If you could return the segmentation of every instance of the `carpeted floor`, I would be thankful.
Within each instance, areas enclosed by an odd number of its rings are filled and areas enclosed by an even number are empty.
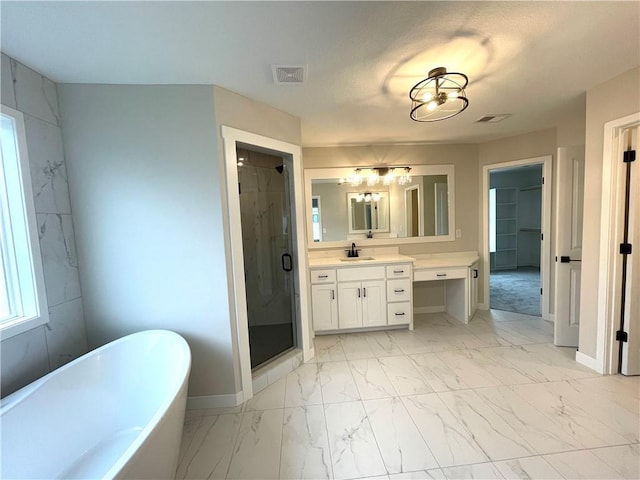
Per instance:
[[[500,271],[491,272],[490,277],[490,308],[500,310],[536,316],[541,316],[540,297],[540,273],[539,269],[532,267],[524,267],[516,270]]]

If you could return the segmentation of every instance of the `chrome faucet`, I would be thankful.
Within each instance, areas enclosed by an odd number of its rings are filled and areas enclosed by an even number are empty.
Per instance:
[[[352,258],[358,257],[358,251],[360,251],[356,249],[356,247],[355,243],[352,243],[351,248],[350,250],[346,250],[347,252],[347,257]]]

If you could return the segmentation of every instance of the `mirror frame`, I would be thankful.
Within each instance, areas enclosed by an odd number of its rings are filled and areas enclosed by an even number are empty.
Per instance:
[[[390,245],[418,243],[455,241],[455,186],[454,165],[448,164],[444,165],[411,165],[411,176],[436,175],[448,175],[448,213],[449,231],[448,235],[436,236],[381,238],[365,238],[357,240],[359,245],[367,246]],[[313,242],[311,231],[313,231],[311,214],[312,202],[312,180],[321,179],[346,178],[353,174],[355,167],[344,167],[340,168],[304,169],[305,185],[305,214],[307,241],[308,249],[324,249],[341,247],[352,240]]]

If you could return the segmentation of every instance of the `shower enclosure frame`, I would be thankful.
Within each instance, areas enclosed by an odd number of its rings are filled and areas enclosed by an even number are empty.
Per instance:
[[[291,212],[294,235],[292,256],[298,270],[294,283],[296,346],[302,350],[304,362],[313,357],[313,349],[309,324],[309,301],[305,237],[304,206],[304,178],[300,146],[222,125],[221,130],[224,146],[224,170],[228,217],[228,250],[230,254],[227,265],[230,281],[231,326],[236,340],[233,345],[234,353],[234,370],[240,374],[236,375],[241,391],[236,395],[238,402],[244,402],[253,396],[252,373],[250,354],[243,247],[237,167],[237,147],[250,146],[252,150],[261,151],[287,159],[292,167],[292,182],[293,190]]]

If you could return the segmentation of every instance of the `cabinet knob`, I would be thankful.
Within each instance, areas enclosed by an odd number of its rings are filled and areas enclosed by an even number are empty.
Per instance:
[[[448,275],[445,273],[440,273],[435,275],[438,277],[445,277]]]
[[[403,316],[406,314],[403,312],[399,312],[401,313],[395,313],[395,316]]]
[[[406,290],[402,289],[394,289],[394,292],[397,293],[402,293]]]

